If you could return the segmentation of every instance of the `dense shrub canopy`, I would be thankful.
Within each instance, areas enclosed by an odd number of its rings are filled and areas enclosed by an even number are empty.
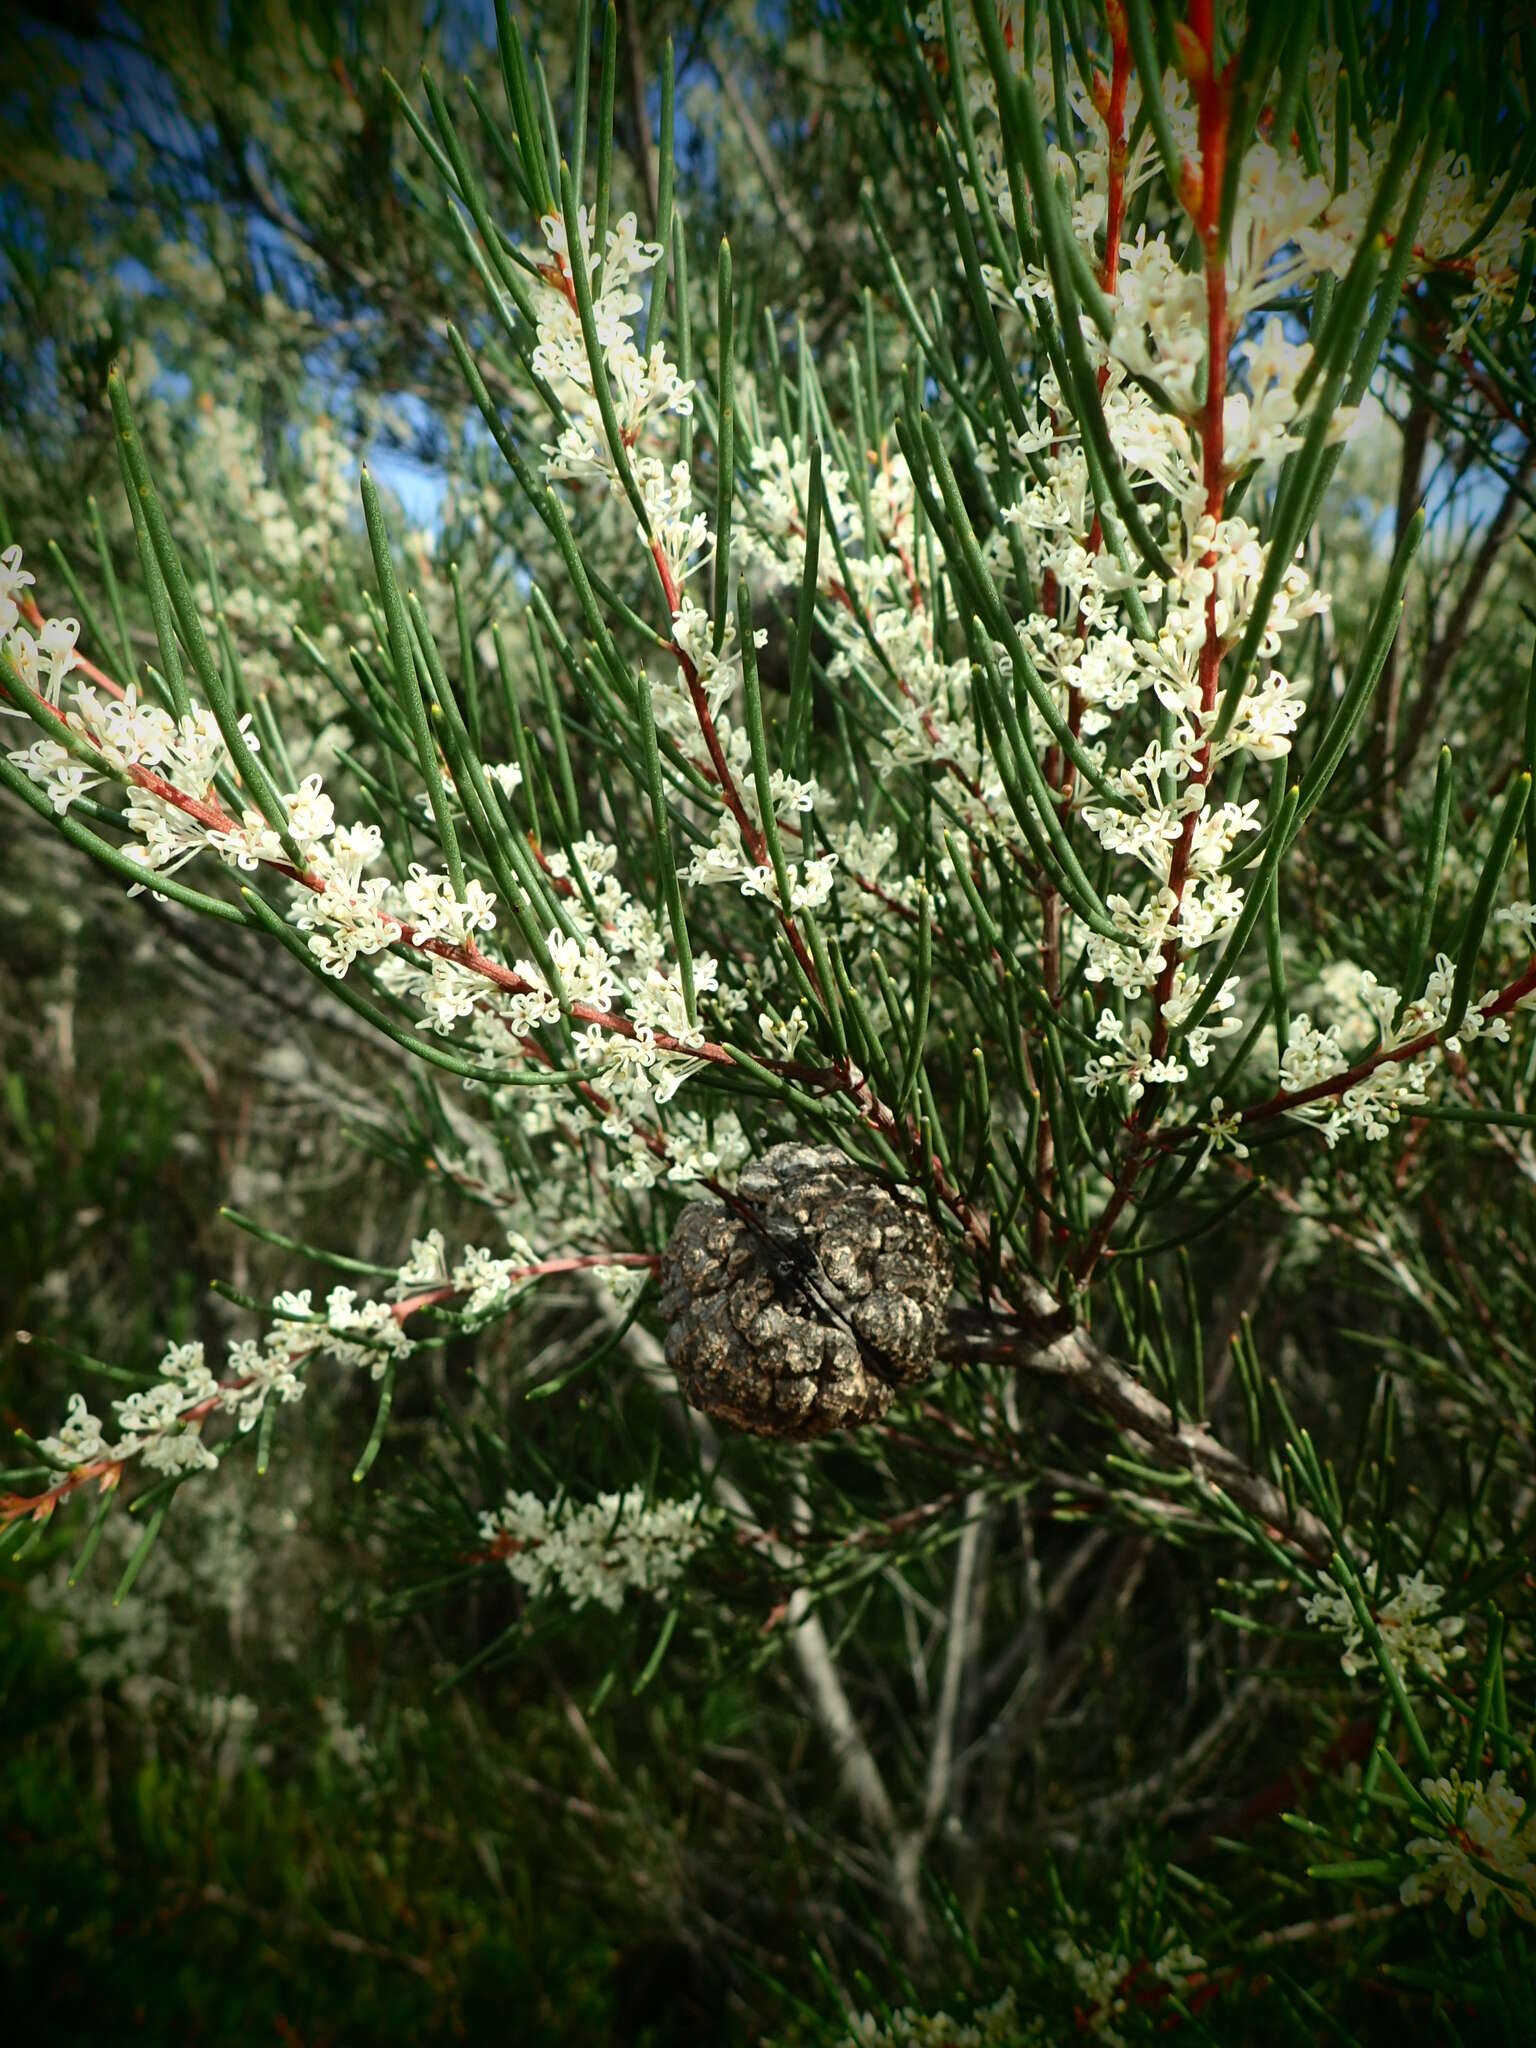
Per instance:
[[[7,895],[24,929],[7,1014],[7,1392],[23,1441],[1,1501],[17,1776],[3,1941],[31,1996],[90,2004],[174,1970],[168,2030],[483,2033],[519,2004],[530,2040],[1217,2040],[1524,2039],[1534,1984],[1531,1238],[1536,1177],[1536,660],[1532,656],[1533,34],[1489,9],[991,1],[515,13],[498,0],[493,33],[469,12],[178,8],[22,31],[5,259],[0,662]],[[319,1959],[253,1974],[246,1933]]]

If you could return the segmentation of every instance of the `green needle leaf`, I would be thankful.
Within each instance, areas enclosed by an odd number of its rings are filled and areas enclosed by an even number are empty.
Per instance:
[[[800,587],[791,662],[789,704],[786,731],[785,759],[788,772],[800,775],[809,744],[812,711],[811,656],[815,619],[823,496],[820,443],[811,442],[805,514],[805,558]]]
[[[658,201],[655,239],[663,253],[652,274],[651,296],[647,314],[644,346],[647,357],[659,340],[666,299],[666,287],[671,249],[675,183],[674,123],[675,65],[672,40],[669,36],[664,44],[661,84],[660,129],[658,147]]]
[[[734,353],[731,251],[728,240],[721,239],[717,278],[718,398],[716,445],[717,480],[712,647],[718,657],[723,645],[729,614],[731,521],[735,486],[734,463]],[[741,623],[743,642],[750,638],[750,619]]]
[[[464,875],[457,837],[417,674],[406,612],[394,574],[387,531],[377,491],[367,467],[361,472],[361,490],[368,536],[383,605],[397,689],[410,728],[449,877],[456,897],[464,901]]]
[[[614,110],[616,83],[618,26],[615,6],[611,1],[604,14],[600,86],[596,194],[593,246],[600,266],[605,259],[612,183]],[[576,188],[579,193],[579,170]]]
[[[1440,884],[1443,872],[1454,781],[1453,757],[1449,748],[1443,746],[1438,759],[1430,835],[1426,851],[1419,907],[1414,928],[1399,1015],[1421,986],[1430,949]]]
[[[1461,1025],[1469,1005],[1480,947],[1499,884],[1527,806],[1533,776],[1527,771],[1515,779],[1507,795],[1494,831],[1491,848],[1477,885],[1459,943],[1449,1013],[1443,1030],[1446,1037],[1453,1036]]]

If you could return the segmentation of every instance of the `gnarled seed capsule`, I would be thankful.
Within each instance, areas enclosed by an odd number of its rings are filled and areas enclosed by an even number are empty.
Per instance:
[[[662,1259],[660,1306],[667,1323],[666,1357],[690,1403],[725,1422],[755,1434],[805,1440],[884,1416],[900,1390],[929,1377],[954,1278],[950,1247],[915,1191],[886,1185],[833,1149],[783,1143],[744,1169],[731,1207],[704,1200],[685,1208]]]

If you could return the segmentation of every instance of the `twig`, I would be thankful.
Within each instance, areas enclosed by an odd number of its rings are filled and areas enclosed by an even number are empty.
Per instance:
[[[629,60],[629,92],[631,113],[635,132],[635,146],[652,234],[656,231],[659,218],[659,174],[646,105],[647,79],[645,53],[634,0],[622,0],[624,38]]]
[[[235,1896],[216,1884],[206,1884],[194,1895],[203,1904],[237,1914],[291,1938],[320,1940],[343,1952],[393,1964],[429,1981],[436,1979],[432,1964],[425,1959],[386,1944],[375,1942],[346,1930],[306,1921],[302,1916],[281,1913]]]
[[[1298,1922],[1279,1929],[1263,1931],[1253,1937],[1249,1943],[1251,1949],[1264,1950],[1350,1932],[1360,1927],[1397,1917],[1402,1911],[1400,1902],[1393,1900],[1379,1905],[1341,1913],[1327,1918]]]
[[[776,213],[803,259],[809,259],[814,243],[810,230],[788,194],[785,180],[774,159],[772,148],[744,95],[731,65],[714,66],[723,93],[732,110]]]
[[[1206,1422],[1175,1415],[1130,1369],[1103,1352],[1088,1332],[1078,1327],[1043,1340],[1016,1326],[961,1310],[940,1346],[940,1355],[956,1363],[995,1363],[1053,1377],[1123,1428],[1140,1438],[1160,1465],[1191,1474],[1264,1524],[1274,1540],[1295,1545],[1311,1556],[1326,1558],[1334,1546],[1325,1525],[1303,1507],[1293,1515],[1282,1489],[1261,1477],[1213,1435]],[[1043,1288],[1037,1288],[1040,1321],[1061,1312]]]
[[[1396,505],[1395,544],[1401,546],[1409,523],[1423,499],[1422,476],[1432,417],[1428,384],[1415,389],[1403,429],[1404,437]],[[1390,777],[1396,752],[1403,683],[1399,635],[1394,634],[1389,645],[1381,685],[1382,717],[1377,735],[1378,767],[1384,784]]]
[[[957,1730],[965,1671],[976,1633],[973,1602],[986,1528],[987,1498],[979,1489],[967,1496],[965,1524],[957,1550],[946,1634],[944,1663],[930,1757],[923,1817],[924,1840],[953,1806],[958,1787]]]
[[[1400,783],[1407,774],[1438,707],[1441,688],[1449,670],[1471,632],[1476,606],[1490,575],[1524,509],[1524,485],[1536,466],[1536,440],[1527,444],[1497,510],[1484,535],[1445,629],[1432,642],[1421,663],[1419,690],[1400,748],[1389,765],[1394,779]]]
[[[895,1808],[874,1756],[858,1724],[837,1669],[823,1624],[812,1607],[808,1587],[795,1587],[787,1603],[785,1625],[788,1640],[806,1686],[808,1709],[830,1747],[844,1786],[870,1835],[894,1851],[900,1835]],[[803,1564],[798,1549],[764,1529],[740,1489],[719,1470],[723,1446],[709,1419],[683,1401],[657,1340],[639,1324],[631,1325],[625,1343],[642,1376],[663,1397],[677,1424],[692,1434],[714,1499],[723,1505],[775,1565],[789,1574],[797,1573]],[[892,1888],[910,1947],[923,1946],[927,1917],[920,1890],[893,1867]],[[611,1322],[614,1311],[605,1299],[600,1310]]]

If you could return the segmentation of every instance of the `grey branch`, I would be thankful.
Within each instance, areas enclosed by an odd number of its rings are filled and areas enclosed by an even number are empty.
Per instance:
[[[1043,1288],[1038,1291],[1033,1327],[1002,1322],[972,1310],[955,1311],[938,1351],[951,1364],[993,1363],[1051,1377],[1145,1444],[1155,1461],[1168,1469],[1189,1473],[1264,1524],[1278,1541],[1290,1543],[1315,1558],[1327,1558],[1334,1546],[1324,1522],[1302,1507],[1293,1512],[1282,1489],[1253,1471],[1246,1461],[1215,1437],[1206,1422],[1175,1415],[1131,1369],[1107,1354],[1081,1326],[1059,1332],[1060,1311]]]
[[[837,1669],[832,1648],[805,1586],[792,1591],[785,1619],[786,1635],[804,1681],[809,1708],[834,1757],[844,1786],[871,1837],[885,1847],[892,1858],[892,1888],[908,1946],[916,1951],[924,1945],[927,1916],[916,1871],[904,1868],[897,1854],[901,1832],[896,1811],[878,1764],[862,1732]],[[721,1441],[709,1419],[684,1401],[656,1340],[640,1324],[631,1325],[625,1343],[638,1369],[668,1404],[678,1425],[695,1437],[703,1470],[711,1476],[711,1497],[727,1509],[742,1529],[755,1534],[764,1550],[780,1568],[793,1575],[802,1563],[796,1548],[763,1530],[747,1499],[729,1478],[718,1471]],[[612,1305],[604,1300],[599,1310],[611,1323],[615,1321]]]
[[[652,139],[647,107],[648,75],[645,48],[641,35],[634,0],[623,0],[624,40],[629,58],[629,94],[635,146],[651,232],[656,232],[659,219],[659,167]]]
[[[803,217],[788,194],[784,177],[774,158],[772,146],[751,108],[731,65],[716,66],[716,74],[775,210],[802,258],[809,258],[815,240]]]

